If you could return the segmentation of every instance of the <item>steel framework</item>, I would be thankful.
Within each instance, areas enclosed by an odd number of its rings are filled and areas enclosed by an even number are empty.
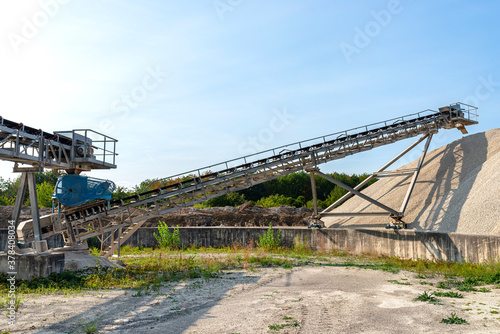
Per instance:
[[[314,190],[314,173],[348,189],[317,169],[317,165],[342,158],[401,140],[418,136],[423,136],[412,147],[427,138],[427,147],[434,133],[442,129],[457,128],[464,132],[465,126],[477,124],[477,108],[461,103],[456,103],[438,110],[428,110],[361,127],[303,141],[284,146],[154,181],[141,193],[108,203],[104,201],[88,204],[73,208],[65,208],[58,220],[64,224],[53,224],[54,217],[47,217],[41,226],[47,226],[42,233],[44,237],[56,233],[62,233],[67,243],[71,245],[92,237],[98,237],[102,240],[113,238],[110,246],[103,251],[104,256],[109,256],[149,219],[226,194],[248,188],[260,183],[287,175],[302,170],[310,171],[313,184],[313,197],[317,200]],[[397,221],[401,221],[413,188],[412,184],[402,207],[399,211],[370,201],[383,209],[383,214],[393,217]],[[35,236],[29,221],[17,230],[21,239],[27,241],[32,240]],[[385,170],[394,160],[372,175],[371,178],[389,175]],[[361,185],[354,189],[348,188],[349,194],[365,196],[358,191]],[[315,205],[314,218],[318,218],[332,213],[324,212],[319,214]],[[116,230],[123,231],[115,238]],[[414,180],[418,175],[418,171],[414,170]]]
[[[319,171],[317,167],[311,168],[308,170],[311,174],[311,179],[313,182],[315,173],[316,174],[348,191],[348,193],[335,202],[323,211],[318,214],[317,209],[317,199],[315,194],[313,195],[314,203],[314,213],[313,217],[319,221],[322,217],[335,216],[383,216],[390,217],[393,221],[394,225],[388,225],[387,227],[397,228],[406,227],[406,225],[402,220],[421,169],[433,135],[436,132],[428,132],[389,162],[380,169],[372,174],[355,188],[352,188],[333,178]],[[410,183],[406,194],[399,211],[389,207],[370,197],[359,191],[372,180],[376,178],[385,177],[395,177],[404,175],[412,175],[412,179]],[[426,140],[422,153],[416,168],[389,172],[385,170],[424,140]],[[330,212],[339,206],[351,197],[356,195],[364,199],[382,210],[378,212]],[[315,193],[315,185],[313,183],[313,193]],[[317,222],[317,226],[321,227],[321,223]]]
[[[50,168],[55,171],[60,170],[65,170],[69,173],[79,174],[83,171],[89,171],[93,169],[107,169],[116,168],[115,159],[116,155],[116,144],[117,140],[89,129],[81,129],[51,133],[8,120],[0,117],[0,159],[14,162],[14,172],[22,172],[12,217],[17,227],[27,187],[30,198],[32,219],[29,224],[33,234],[34,247],[40,251],[46,250],[46,243],[42,240],[43,236],[38,207],[35,179],[35,172],[42,172],[46,168]]]

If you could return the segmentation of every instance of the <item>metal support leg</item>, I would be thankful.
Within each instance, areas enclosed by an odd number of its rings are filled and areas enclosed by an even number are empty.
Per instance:
[[[111,232],[111,246],[115,245],[114,244],[115,232],[116,232],[115,230]],[[111,253],[111,256],[114,256],[114,251],[112,255]]]
[[[12,220],[16,221],[15,222],[16,230],[19,223],[19,219],[24,199],[27,186],[27,173],[22,173],[21,176],[18,189],[13,212],[12,216]]]
[[[416,171],[414,173],[408,190],[404,199],[401,207],[400,210],[401,215],[404,215],[404,213],[406,209],[413,190],[418,177],[422,166],[432,138],[433,134],[431,133],[427,138],[424,149],[423,148],[422,154],[419,160]]]
[[[40,221],[40,217],[38,203],[36,185],[35,176],[34,172],[26,172],[27,176],[29,192],[32,217],[32,224],[34,235],[33,247],[35,251],[39,253],[47,251],[48,249],[46,240],[42,240],[42,234]]]
[[[318,203],[317,194],[317,189],[315,179],[315,173],[319,171],[316,167],[311,167],[313,168],[306,168],[306,172],[310,172],[311,183],[311,187],[313,198],[313,213],[312,217],[313,221],[314,222],[309,225],[309,228],[314,227],[320,228],[324,227],[324,223],[320,220],[320,216],[318,214],[318,206],[317,201]]]
[[[313,206],[314,204],[313,213],[313,217],[315,220],[318,216],[317,196],[317,191],[315,179],[315,169],[311,169],[310,171],[309,169],[311,181],[311,185],[313,200]]]
[[[120,250],[121,244],[120,244],[122,232],[122,227],[120,227],[118,233],[118,238],[117,242],[118,242],[117,252],[117,256],[120,257]]]
[[[34,236],[35,242],[42,240],[42,234],[40,222],[39,210],[38,203],[36,186],[35,179],[35,174],[31,172],[27,173],[29,192],[33,225]]]

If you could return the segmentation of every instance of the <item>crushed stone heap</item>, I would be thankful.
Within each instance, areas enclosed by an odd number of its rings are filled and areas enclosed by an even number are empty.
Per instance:
[[[412,229],[477,234],[500,234],[500,129],[496,128],[485,132],[467,136],[428,153],[403,219]],[[400,207],[411,180],[411,176],[383,178],[362,192],[397,210]],[[384,227],[390,220],[386,217],[326,217],[322,219],[327,227],[360,228]],[[377,207],[356,196],[331,212],[381,211]],[[400,168],[402,169],[415,168],[418,160]]]

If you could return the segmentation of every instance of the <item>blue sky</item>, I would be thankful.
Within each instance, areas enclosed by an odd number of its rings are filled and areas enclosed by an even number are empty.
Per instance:
[[[314,1],[206,0],[176,1],[59,0],[11,1],[0,3],[0,102],[1,116],[49,131],[91,128],[118,139],[118,169],[110,171],[93,171],[89,175],[113,180],[121,185],[132,186],[147,178],[160,178],[238,157],[248,153],[335,132],[461,101],[479,106],[480,124],[469,128],[470,134],[500,127],[498,108],[500,92],[498,3],[490,1]],[[322,166],[322,170],[352,173],[373,172],[412,142],[405,141]],[[436,148],[461,137],[459,130],[445,130],[436,137],[432,147]],[[16,177],[9,162],[0,162],[0,175],[5,178]],[[417,157],[418,153],[409,156],[404,162]]]

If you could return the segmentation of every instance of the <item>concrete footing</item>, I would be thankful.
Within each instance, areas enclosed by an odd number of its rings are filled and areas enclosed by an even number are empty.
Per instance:
[[[0,272],[6,273],[10,275],[13,275],[21,279],[30,280],[33,278],[46,277],[53,273],[62,273],[64,269],[65,255],[61,253],[21,254],[9,255],[4,252],[0,252]]]
[[[40,241],[33,241],[33,248],[35,249],[36,253],[42,253],[48,251],[48,244],[46,240],[42,240]]]

